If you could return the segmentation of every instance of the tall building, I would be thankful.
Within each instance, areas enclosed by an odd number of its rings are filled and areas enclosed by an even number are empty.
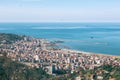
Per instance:
[[[52,66],[48,66],[46,67],[48,71],[46,72],[49,74],[53,74],[55,70],[55,65],[50,65]]]

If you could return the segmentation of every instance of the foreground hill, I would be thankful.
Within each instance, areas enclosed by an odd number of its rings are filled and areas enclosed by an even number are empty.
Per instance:
[[[45,71],[39,68],[32,68],[27,66],[15,61],[13,61],[10,59],[4,56],[0,56],[0,80],[65,80],[70,79],[75,80],[77,76],[81,76],[82,79],[80,80],[89,80],[94,79],[92,80],[97,80],[102,77],[102,79],[99,79],[100,80],[120,80],[120,67],[116,66],[108,65],[104,65],[94,69],[95,70],[90,70],[84,71],[83,69],[82,73],[68,74],[70,75],[66,77],[65,75],[62,77],[59,76],[61,75],[56,75],[60,77],[54,77],[47,74],[46,73]],[[1,55],[1,51],[0,53]]]
[[[84,72],[85,73],[80,75],[83,75],[86,79],[87,80],[92,80],[90,79],[97,80],[120,80],[120,67],[117,65],[113,65],[115,66],[111,65],[105,64],[92,70],[88,70]]]
[[[46,74],[46,72],[42,70],[39,68],[40,69],[36,68],[32,68],[25,65],[19,63],[15,61],[12,61],[12,60],[8,58],[3,55],[3,56],[0,56],[0,80],[48,80],[46,79],[50,77],[50,76]],[[4,54],[6,53],[2,53],[0,52],[1,55]]]

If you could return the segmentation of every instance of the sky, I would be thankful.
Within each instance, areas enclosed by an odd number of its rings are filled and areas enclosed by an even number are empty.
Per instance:
[[[0,0],[0,22],[120,22],[120,0]]]

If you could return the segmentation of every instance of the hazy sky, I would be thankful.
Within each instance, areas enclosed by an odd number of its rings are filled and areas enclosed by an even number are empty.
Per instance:
[[[0,0],[0,22],[35,22],[120,22],[120,0]]]

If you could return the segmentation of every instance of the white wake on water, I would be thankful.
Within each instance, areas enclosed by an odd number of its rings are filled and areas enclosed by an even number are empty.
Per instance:
[[[79,27],[33,27],[30,29],[77,29],[84,28],[88,28],[86,27],[81,27],[77,26]]]

